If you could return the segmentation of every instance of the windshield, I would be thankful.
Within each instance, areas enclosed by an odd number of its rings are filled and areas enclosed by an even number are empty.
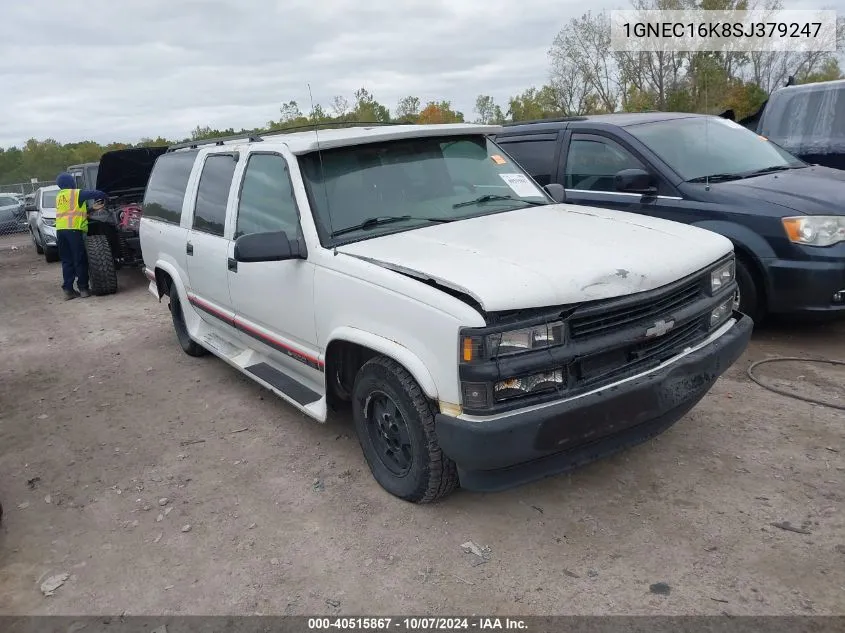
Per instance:
[[[300,165],[323,245],[329,246],[476,216],[550,203],[550,198],[491,141],[481,135],[467,136],[429,137],[406,139],[332,149],[320,153],[314,152],[300,157]]]
[[[56,203],[57,191],[43,191],[42,194],[42,200],[41,204],[42,208],[56,208]]]
[[[732,121],[715,117],[690,117],[629,126],[625,129],[641,141],[662,159],[685,180],[689,181],[719,174],[746,175],[760,170],[801,167],[806,164],[784,150],[753,132]]]
[[[85,168],[85,176],[86,188],[94,189],[96,187],[98,171],[98,165],[96,165]]]

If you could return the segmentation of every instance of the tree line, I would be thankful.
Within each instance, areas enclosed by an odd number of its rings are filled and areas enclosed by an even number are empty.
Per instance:
[[[609,14],[588,12],[565,23],[548,50],[549,70],[548,83],[530,87],[499,105],[491,95],[478,95],[470,118],[454,108],[449,100],[423,102],[413,94],[400,99],[392,111],[363,86],[350,98],[336,95],[329,104],[303,109],[295,100],[281,104],[279,118],[255,129],[214,129],[208,126],[197,126],[186,139],[145,138],[134,144],[118,143],[103,145],[90,141],[62,144],[52,139],[27,141],[23,147],[0,148],[0,185],[27,182],[32,178],[51,180],[70,165],[98,161],[103,152],[134,147],[152,146],[241,134],[257,134],[319,124],[366,122],[434,124],[470,121],[497,124],[562,116],[654,110],[717,113],[732,109],[738,119],[753,114],[764,104],[770,93],[791,79],[797,84],[844,78],[836,53],[826,52],[621,52],[611,50]],[[634,9],[671,9],[744,10],[753,8],[747,0],[630,0]],[[845,40],[845,21],[840,19],[837,33],[840,52]],[[782,9],[781,0],[764,0],[767,9]]]

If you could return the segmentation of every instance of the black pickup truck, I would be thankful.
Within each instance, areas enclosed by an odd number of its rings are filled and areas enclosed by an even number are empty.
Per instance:
[[[141,215],[141,206],[147,182],[156,159],[166,151],[167,147],[153,147],[116,150],[103,154],[96,169],[80,169],[81,177],[78,181],[80,188],[101,190],[109,196],[103,209],[89,212],[89,226],[86,241],[91,291],[96,295],[114,294],[118,290],[116,270],[126,267],[140,267],[143,263],[138,232]],[[78,166],[84,168],[91,165]]]
[[[845,171],[809,164],[752,131],[726,118],[684,113],[630,113],[567,118],[506,125],[494,140],[540,184],[562,187],[561,201],[649,215],[709,229],[730,239],[736,247],[740,310],[759,322],[768,314],[819,317],[845,317]]]

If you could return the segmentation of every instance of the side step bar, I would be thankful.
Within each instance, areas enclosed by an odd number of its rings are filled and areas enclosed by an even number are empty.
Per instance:
[[[246,367],[245,370],[276,388],[301,405],[306,406],[320,400],[321,396],[317,393],[286,374],[274,368],[266,363],[262,362]]]

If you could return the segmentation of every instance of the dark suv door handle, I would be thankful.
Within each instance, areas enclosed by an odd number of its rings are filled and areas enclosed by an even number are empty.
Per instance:
[[[232,258],[228,258],[228,270],[233,272],[237,272],[237,262],[236,260]]]
[[[188,255],[193,255],[193,246],[189,241],[186,246],[186,251]]]

